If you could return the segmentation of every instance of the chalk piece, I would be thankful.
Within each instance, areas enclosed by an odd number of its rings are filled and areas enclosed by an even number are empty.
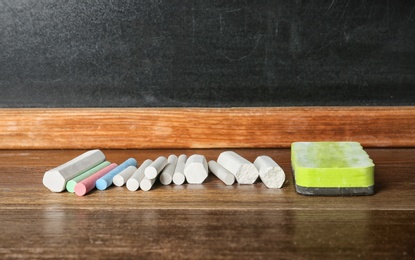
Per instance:
[[[163,185],[167,185],[171,184],[173,177],[173,175],[176,165],[178,159],[176,155],[170,155],[167,160],[168,163],[167,164],[162,171],[160,175],[160,181]]]
[[[93,189],[95,186],[97,178],[98,179],[117,167],[117,163],[113,163],[108,166],[102,169],[94,174],[83,180],[77,183],[74,188],[75,194],[79,196],[83,196]]]
[[[167,164],[167,160],[166,157],[162,156],[160,156],[150,165],[145,169],[145,176],[149,179],[155,179],[162,170]]]
[[[72,193],[75,192],[74,189],[75,185],[79,182],[83,180],[109,165],[110,165],[110,162],[106,161],[86,171],[74,178],[68,181],[66,185],[66,189],[67,191]]]
[[[144,171],[153,161],[149,159],[146,159],[141,165],[133,174],[127,181],[126,185],[127,189],[131,191],[135,191],[139,189],[141,180],[145,177]]]
[[[193,154],[187,159],[184,170],[184,174],[188,183],[191,184],[201,184],[207,178],[208,174],[208,167],[206,159],[203,155],[195,154]]]
[[[100,178],[96,181],[96,188],[99,190],[103,190],[107,189],[111,184],[112,186],[112,181],[114,177],[114,176],[118,174],[125,169],[130,166],[137,166],[137,161],[133,158],[129,158],[117,167],[109,172],[105,175]]]
[[[105,155],[99,150],[90,150],[75,158],[53,169],[46,171],[43,177],[43,185],[53,192],[61,192],[65,189],[67,181],[68,181],[91,168],[101,163],[105,160]]]
[[[238,154],[232,151],[225,151],[220,154],[217,160],[217,164],[218,163],[233,174],[235,176],[236,180],[239,184],[252,184],[258,179],[259,173],[254,164],[244,158]]]
[[[173,183],[177,185],[182,185],[185,181],[184,169],[187,158],[188,157],[184,154],[183,154],[179,156],[178,159],[173,176]]]
[[[235,178],[233,174],[227,170],[215,161],[211,160],[208,164],[209,168],[213,174],[217,177],[223,182],[227,185],[231,185],[235,182]]]
[[[141,180],[140,184],[140,188],[145,191],[149,191],[152,187],[154,184],[156,180],[156,178],[150,179],[149,179],[146,177],[145,177]]]
[[[264,155],[262,156],[258,156],[254,162],[254,164],[258,170],[259,172],[259,176],[261,180],[265,185],[266,187],[271,188],[281,188],[285,180],[285,174],[281,167],[271,158],[268,156]]]
[[[119,187],[123,186],[126,182],[132,175],[137,169],[136,167],[131,165],[132,166],[129,166],[118,174],[114,176],[112,181],[114,185]]]
[[[291,147],[291,158],[296,190],[299,193],[305,195],[332,195],[336,196],[343,195],[370,195],[374,194],[374,164],[362,147],[358,142],[294,142]]]

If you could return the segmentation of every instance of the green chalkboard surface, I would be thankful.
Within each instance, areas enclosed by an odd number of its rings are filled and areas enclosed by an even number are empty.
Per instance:
[[[179,107],[284,106],[415,105],[415,1],[370,0],[284,1],[273,0],[256,1],[194,0],[109,1],[3,0],[0,5],[0,107]]]

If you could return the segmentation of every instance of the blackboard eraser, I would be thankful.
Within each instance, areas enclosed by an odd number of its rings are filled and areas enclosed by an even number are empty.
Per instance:
[[[374,195],[374,164],[362,147],[359,142],[294,142],[291,147],[291,158],[295,184],[296,190],[299,194],[306,195],[335,196],[370,195]]]

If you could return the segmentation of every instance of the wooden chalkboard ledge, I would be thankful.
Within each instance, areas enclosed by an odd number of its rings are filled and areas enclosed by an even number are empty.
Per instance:
[[[289,147],[293,141],[357,141],[366,147],[415,147],[415,107],[283,107],[275,108],[270,108],[86,108],[82,109],[78,108],[28,108],[0,109],[0,149],[78,149],[101,148],[124,149],[180,148],[260,148]]]

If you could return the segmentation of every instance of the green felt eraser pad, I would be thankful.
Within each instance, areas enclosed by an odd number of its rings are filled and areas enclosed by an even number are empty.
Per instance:
[[[305,195],[325,195],[329,196],[352,195],[374,195],[374,164],[359,142],[296,142],[291,145],[291,158],[296,190],[299,193]]]

